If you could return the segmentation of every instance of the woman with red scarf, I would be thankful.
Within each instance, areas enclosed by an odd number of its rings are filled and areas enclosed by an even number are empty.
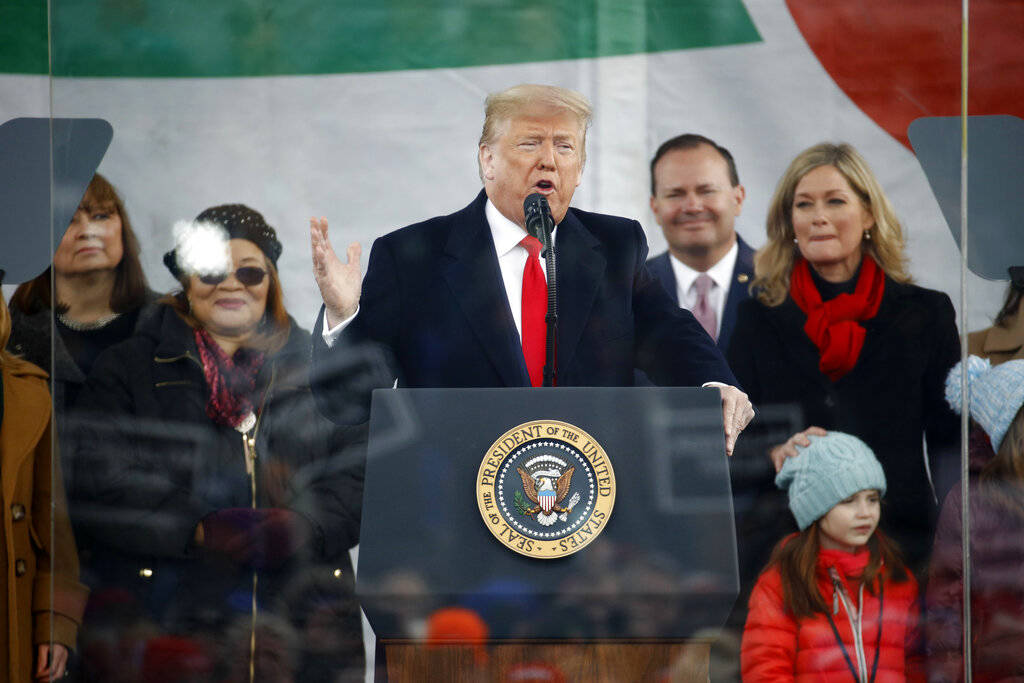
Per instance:
[[[768,242],[755,256],[754,298],[741,306],[728,357],[731,367],[755,405],[795,407],[804,430],[770,451],[775,471],[809,441],[806,436],[833,429],[857,435],[875,451],[890,484],[884,528],[906,552],[909,567],[920,572],[926,564],[937,510],[928,468],[941,490],[940,475],[950,470],[945,454],[955,452],[959,436],[958,421],[943,400],[944,377],[959,358],[959,342],[952,303],[946,294],[913,285],[907,271],[902,228],[889,201],[864,159],[849,145],[820,144],[803,151],[791,163],[777,186],[767,217]],[[923,443],[926,438],[930,463],[926,463]]]
[[[212,680],[224,680],[223,671],[241,669],[260,677],[261,653],[272,652],[280,643],[264,642],[264,621],[283,617],[295,643],[308,615],[289,612],[285,595],[317,575],[338,588],[323,599],[349,603],[334,623],[350,636],[329,662],[315,661],[318,653],[288,652],[297,679],[308,669],[327,667],[340,673],[338,680],[363,680],[363,663],[359,616],[352,597],[352,573],[347,550],[357,542],[362,480],[362,428],[338,428],[318,414],[309,387],[310,337],[286,313],[276,264],[283,247],[261,214],[241,204],[209,208],[192,221],[175,225],[176,247],[163,258],[182,290],[165,298],[137,335],[100,356],[79,400],[79,409],[89,417],[79,431],[74,456],[84,476],[75,500],[88,501],[72,512],[105,546],[91,562],[103,585],[131,594],[145,610],[146,623],[166,635],[188,640],[213,662]],[[245,662],[217,661],[216,644],[225,632],[241,628],[252,632]],[[138,624],[128,624],[130,631],[146,630]],[[82,666],[90,671],[88,651]],[[105,671],[90,672],[103,680]]]

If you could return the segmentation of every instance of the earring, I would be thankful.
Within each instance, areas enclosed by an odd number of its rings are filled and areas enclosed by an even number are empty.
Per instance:
[[[794,236],[793,241],[794,244],[798,244],[798,241],[796,237],[795,238]]]
[[[871,233],[870,229],[866,229],[868,230],[865,230],[863,236],[864,240],[870,241],[871,239]]]

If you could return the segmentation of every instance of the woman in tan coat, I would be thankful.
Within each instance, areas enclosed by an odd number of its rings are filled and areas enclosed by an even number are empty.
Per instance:
[[[58,678],[65,674],[69,649],[73,646],[86,601],[87,589],[78,582],[78,560],[64,500],[63,486],[56,458],[51,451],[51,404],[44,371],[6,351],[0,351],[0,377],[2,381],[2,426],[0,432],[0,511],[3,516],[3,542],[0,546],[0,567],[4,568],[0,600],[0,680],[15,683]],[[0,296],[0,349],[5,348],[10,331],[10,313]]]
[[[1024,267],[1019,266],[1008,268],[1011,280],[1003,307],[997,315],[992,327],[970,333],[968,339],[969,353],[990,360],[993,366],[1011,360],[1024,360],[1024,306],[1021,301],[1024,296]]]

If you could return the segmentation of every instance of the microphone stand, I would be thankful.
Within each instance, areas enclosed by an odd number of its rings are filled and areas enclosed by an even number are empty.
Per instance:
[[[557,386],[557,330],[558,322],[556,257],[551,230],[545,228],[542,232],[543,238],[543,252],[546,268],[548,301],[545,319],[546,323],[546,358],[543,373],[543,387]],[[553,223],[549,217],[546,227]]]
[[[545,259],[548,301],[545,319],[546,325],[546,346],[545,363],[542,375],[542,386],[547,387],[557,386],[557,280],[556,259],[553,238],[554,223],[547,200],[541,193],[532,193],[524,201],[525,230],[542,243],[542,253]]]

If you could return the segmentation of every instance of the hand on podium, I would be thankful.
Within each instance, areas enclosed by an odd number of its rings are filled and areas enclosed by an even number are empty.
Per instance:
[[[713,383],[719,389],[722,399],[723,421],[726,443],[726,452],[729,457],[733,454],[736,441],[740,433],[749,423],[753,418],[755,413],[747,394],[735,387],[717,383]]]

